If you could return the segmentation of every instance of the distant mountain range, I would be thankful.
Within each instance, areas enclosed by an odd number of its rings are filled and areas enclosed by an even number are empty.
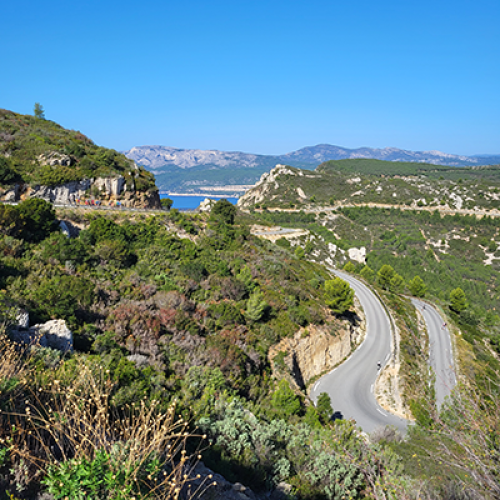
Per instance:
[[[485,155],[467,156],[450,154],[437,151],[411,151],[394,148],[379,149],[366,147],[351,149],[325,144],[321,144],[282,155],[262,155],[239,152],[229,152],[214,150],[181,149],[163,146],[139,146],[123,152],[126,156],[155,174],[157,184],[161,190],[176,190],[199,191],[200,187],[242,184],[254,184],[262,173],[268,171],[279,163],[295,167],[312,169],[326,161],[332,160],[365,158],[392,161],[416,162],[457,167],[500,164],[500,155]]]

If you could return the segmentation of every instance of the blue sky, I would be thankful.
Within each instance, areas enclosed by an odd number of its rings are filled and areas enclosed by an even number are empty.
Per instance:
[[[0,107],[30,114],[36,101],[44,106],[46,117],[68,128],[80,130],[101,145],[121,150],[140,145],[155,144],[184,148],[235,150],[266,154],[281,154],[322,142],[352,148],[363,146],[443,151],[460,154],[500,154],[500,2],[496,0],[422,0],[418,2],[349,0],[269,1],[254,0],[166,1],[19,1],[3,3],[0,21],[1,54]]]

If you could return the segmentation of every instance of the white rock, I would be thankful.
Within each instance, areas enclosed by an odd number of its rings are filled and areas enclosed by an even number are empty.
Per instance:
[[[300,198],[305,199],[307,199],[307,197],[304,192],[299,186],[296,190],[297,190],[297,194],[298,194]]]
[[[358,248],[354,247],[348,250],[349,259],[360,263],[365,263],[366,257],[366,247],[362,247]]]
[[[207,198],[201,202],[197,210],[201,212],[210,212],[212,208],[215,204],[216,203],[214,200]]]
[[[62,352],[73,351],[73,337],[72,333],[68,328],[64,320],[51,320],[45,323],[36,325],[26,330],[12,330],[11,333],[14,341],[26,344],[38,344],[42,347],[48,347],[62,351]]]

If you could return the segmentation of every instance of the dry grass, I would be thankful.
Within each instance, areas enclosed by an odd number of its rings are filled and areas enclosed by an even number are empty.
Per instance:
[[[28,366],[20,350],[16,346],[7,336],[5,332],[5,325],[0,325],[0,395],[7,393],[12,389],[15,384],[17,386],[25,383],[29,370]]]
[[[176,416],[174,403],[165,411],[160,411],[158,401],[147,402],[143,401],[118,409],[113,408],[110,401],[113,385],[108,373],[98,366],[90,367],[82,361],[78,365],[76,373],[65,374],[63,369],[58,372],[59,380],[53,380],[48,387],[36,389],[18,412],[10,413],[10,418],[17,418],[11,456],[30,464],[33,470],[44,471],[49,467],[71,460],[75,464],[93,460],[98,452],[106,451],[111,458],[108,465],[111,473],[118,475],[125,471],[127,485],[138,491],[148,491],[147,498],[164,499],[177,499],[181,493],[189,498],[194,498],[210,485],[210,476],[200,483],[199,478],[194,476],[193,468],[201,457],[200,447],[205,436],[199,436],[188,433],[188,422]],[[153,459],[157,462],[160,473],[145,472]],[[200,443],[193,453],[189,454],[186,448],[188,440]],[[196,491],[189,491],[189,484],[196,481]],[[60,380],[71,380],[67,385]]]

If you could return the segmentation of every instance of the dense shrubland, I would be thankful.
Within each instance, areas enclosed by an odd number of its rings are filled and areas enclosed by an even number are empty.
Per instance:
[[[445,447],[450,432],[463,439],[463,449],[476,431],[451,418],[439,420],[432,405],[427,405],[421,379],[410,396],[425,415],[405,442],[387,430],[366,441],[351,422],[329,420],[333,410],[325,399],[316,409],[285,380],[274,380],[267,356],[269,347],[309,323],[321,324],[331,320],[330,300],[335,308],[340,303],[331,296],[338,289],[343,307],[350,307],[352,296],[341,287],[325,288],[330,276],[318,265],[289,249],[251,237],[246,220],[227,204],[219,203],[211,216],[189,216],[176,212],[154,217],[108,214],[65,212],[64,217],[86,227],[77,237],[70,239],[58,232],[52,209],[43,202],[27,211],[24,204],[9,208],[9,224],[2,221],[0,281],[4,329],[20,306],[29,312],[33,323],[54,318],[65,318],[75,334],[75,353],[63,355],[46,347],[17,352],[5,336],[1,340],[3,362],[0,368],[0,487],[19,498],[34,498],[35,491],[48,490],[57,498],[78,498],[84,494],[98,498],[174,498],[183,481],[190,481],[189,468],[194,467],[201,448],[204,463],[230,480],[242,482],[261,494],[285,480],[297,499],[380,498],[476,498],[471,496],[452,497],[446,492],[459,483],[489,498],[482,488],[493,477],[491,462],[488,477],[476,487],[467,479],[479,466],[470,454],[467,476],[454,465],[462,449]],[[431,439],[447,467],[436,464],[433,473],[418,467],[416,459],[426,460]],[[395,290],[386,291],[393,309],[402,308],[401,323],[413,329],[415,320]],[[25,237],[32,216],[46,222],[45,231],[32,238]],[[492,407],[484,406],[483,391],[478,397],[475,411],[484,412],[484,422],[493,422]],[[471,451],[478,453],[486,446],[498,446],[488,436]],[[402,346],[410,362],[416,357],[415,345]],[[375,283],[378,279],[379,268],[370,273],[353,267]],[[469,368],[487,380],[481,364],[474,361]],[[407,376],[419,379],[412,364]],[[164,446],[169,443],[175,451],[169,455]],[[453,313],[461,321],[462,311]]]
[[[142,168],[136,170],[133,163],[117,151],[98,146],[80,132],[67,130],[54,122],[35,116],[23,115],[0,109],[0,185],[6,186],[21,182],[51,186],[59,185],[72,181],[77,181],[87,178],[122,175],[129,186],[134,185],[138,191],[145,191],[155,187],[154,176]],[[54,167],[44,164],[40,159],[41,155],[49,155],[54,152],[69,157],[70,165],[58,165]]]

